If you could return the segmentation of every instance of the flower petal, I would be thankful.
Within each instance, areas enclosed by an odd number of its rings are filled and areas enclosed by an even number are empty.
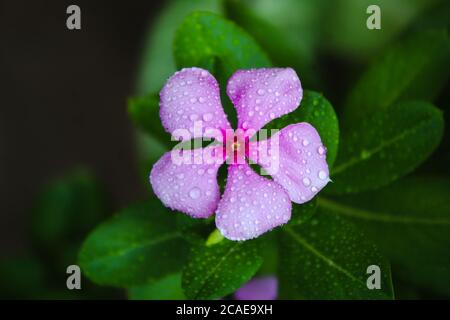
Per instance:
[[[263,69],[240,70],[235,72],[229,80],[227,87],[227,93],[237,110],[239,128],[259,130],[267,123],[276,118],[293,111],[299,106],[302,96],[302,89],[300,81],[295,71],[290,68],[261,68]]]
[[[235,292],[234,296],[236,300],[275,300],[278,295],[278,282],[276,277],[272,276],[268,276],[264,277],[257,277],[252,279],[245,284]]]
[[[210,147],[208,148],[191,150],[192,152],[185,154],[183,162],[174,156],[176,151],[167,152],[161,157],[153,167],[150,176],[150,180],[153,190],[156,195],[165,205],[173,210],[178,210],[196,218],[206,218],[212,215],[216,209],[220,198],[220,192],[217,180],[217,173],[220,166],[223,162],[221,157],[209,158],[216,160],[206,162],[206,155],[216,149]]]
[[[285,223],[291,218],[291,203],[287,194],[280,185],[266,178],[260,176],[251,169],[247,163],[243,165],[230,165],[228,171],[228,176],[225,191],[221,200],[220,200],[216,214],[216,226],[227,239],[234,240],[245,240],[254,238],[275,227]]]
[[[198,68],[186,68],[175,73],[167,82],[160,93],[160,115],[162,123],[166,131],[172,134],[178,129],[184,129],[189,131],[191,137],[181,139],[186,140],[204,136],[213,137],[213,134],[204,133],[206,128],[210,128],[218,130],[223,130],[231,128],[221,104],[219,87],[217,81],[208,71]],[[194,130],[194,124],[201,128]]]
[[[323,145],[319,135],[315,128],[307,123],[299,123],[285,127],[267,140],[251,143],[258,144],[250,147],[251,153],[249,156],[252,161],[260,164],[273,179],[286,189],[292,202],[301,204],[310,200],[330,181],[328,166],[326,160],[326,149]]]

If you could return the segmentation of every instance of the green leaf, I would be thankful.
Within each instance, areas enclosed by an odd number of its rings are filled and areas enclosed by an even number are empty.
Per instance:
[[[386,188],[353,196],[342,196],[336,199],[319,199],[319,206],[325,208],[329,211],[352,220],[364,230],[366,234],[376,241],[379,247],[390,259],[393,265],[393,270],[398,277],[426,289],[431,289],[450,296],[450,289],[448,285],[450,281],[450,204],[448,200],[450,193],[450,179],[446,178],[418,177],[405,178]]]
[[[222,11],[221,0],[173,0],[166,4],[164,8],[152,19],[145,37],[144,42],[143,54],[141,58],[137,83],[137,94],[144,95],[159,91],[168,77],[172,75],[176,70],[176,68],[172,53],[173,40],[177,28],[185,16],[196,10],[205,10],[219,13]]]
[[[39,196],[34,207],[32,218],[32,224],[33,242],[48,252],[52,252],[57,253],[59,257],[62,249],[72,244],[81,240],[79,236],[84,236],[90,229],[98,223],[106,216],[107,208],[105,192],[93,176],[87,169],[79,168],[66,175],[52,181],[45,186]]]
[[[210,246],[205,245],[194,247],[188,262],[183,270],[182,281],[182,285],[184,292],[189,299],[216,299],[227,295],[233,292],[250,279],[258,270],[263,262],[258,252],[257,241],[253,240],[238,242],[223,240],[217,244]]]
[[[132,287],[133,288],[128,289],[128,298],[131,300],[181,300],[186,299],[182,291],[181,284],[181,273],[176,273],[167,276],[161,279],[150,284]]]
[[[393,299],[393,293],[389,263],[379,252],[376,247],[365,239],[364,235],[355,229],[352,224],[337,216],[321,210],[307,223],[299,225],[286,225],[280,233],[279,251],[280,255],[279,270],[280,298],[286,299]],[[380,267],[381,273],[381,289],[368,289],[367,280],[369,276],[366,269],[371,265],[376,265]]]
[[[170,136],[164,129],[161,123],[159,115],[159,96],[155,94],[156,95],[148,95],[144,97],[138,97],[130,98],[128,102],[128,113],[133,122],[135,126],[139,128],[145,132],[152,135],[156,138],[163,142],[168,146],[171,146],[171,141]]]
[[[384,111],[397,101],[404,99],[419,99],[430,100],[437,96],[448,78],[450,69],[450,41],[446,30],[433,30],[418,33],[399,45],[389,50],[377,60],[371,66],[355,86],[348,98],[344,112],[345,125],[351,127],[360,120],[371,115]]]
[[[292,203],[292,214],[290,222],[289,220],[289,225],[299,225],[307,222],[315,215],[317,207],[317,200],[318,199],[314,198],[313,199],[305,203],[301,204]]]
[[[363,121],[353,130],[343,135],[341,139],[341,148],[334,168],[331,175],[334,183],[327,186],[326,192],[335,194],[354,193],[377,188],[384,186],[412,171],[426,159],[440,143],[443,132],[444,123],[441,111],[429,103],[417,101],[411,101],[398,104]]]
[[[327,147],[327,162],[330,167],[333,165],[338,150],[339,138],[339,126],[335,111],[329,101],[319,93],[312,91],[305,91],[300,106],[293,112],[272,121],[267,126],[266,124],[265,129],[281,129],[288,125],[301,122],[307,122],[314,126],[318,132],[324,145]]]
[[[254,67],[267,67],[271,65],[270,61],[266,55],[252,38],[243,30],[230,21],[227,20],[218,15],[205,12],[195,12],[186,17],[176,32],[174,44],[174,54],[176,63],[178,68],[187,67],[202,67],[211,68],[211,65],[215,65],[220,71],[221,79],[227,79],[238,69],[246,69]]]
[[[113,218],[102,224],[90,234],[84,243],[79,255],[79,262],[85,275],[98,284],[125,287],[144,284],[179,271],[182,264],[188,254],[188,246],[186,241],[181,237],[181,233],[177,230],[175,217],[167,212],[157,201],[151,200],[125,209]]]

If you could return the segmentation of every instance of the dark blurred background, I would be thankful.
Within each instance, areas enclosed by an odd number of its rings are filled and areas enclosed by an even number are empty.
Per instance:
[[[117,209],[145,194],[144,188],[137,179],[132,127],[126,112],[126,99],[133,94],[134,83],[143,33],[162,5],[162,1],[71,1],[53,0],[43,1],[1,0],[0,5],[0,89],[1,96],[0,121],[0,258],[18,254],[28,246],[27,221],[34,200],[45,182],[80,164],[90,167],[111,196],[113,209]],[[81,6],[82,30],[71,31],[66,28],[66,7],[72,3]]]

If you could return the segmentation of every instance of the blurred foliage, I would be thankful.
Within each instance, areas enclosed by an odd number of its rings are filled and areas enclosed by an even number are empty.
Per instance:
[[[82,291],[68,290],[66,286],[66,268],[70,265],[77,264],[78,251],[82,241],[90,230],[107,216],[110,210],[108,203],[108,197],[104,189],[95,178],[90,171],[84,168],[78,168],[63,176],[53,180],[46,184],[37,198],[30,216],[30,223],[29,227],[32,246],[28,252],[20,253],[19,256],[0,261],[0,293],[2,298],[13,299],[74,299],[111,298],[119,297],[117,290],[104,289],[93,285],[86,277],[82,281]]]

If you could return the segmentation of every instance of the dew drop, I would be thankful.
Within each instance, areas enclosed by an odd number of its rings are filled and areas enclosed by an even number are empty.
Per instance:
[[[193,199],[198,199],[200,197],[201,193],[200,189],[196,187],[192,188],[189,192],[189,196]]]
[[[193,97],[193,98],[190,99],[191,104],[192,103],[194,103],[198,100],[197,99]]]
[[[304,139],[302,143],[304,147],[305,146],[308,146],[309,145],[309,141],[306,139]]]
[[[259,89],[257,92],[257,94],[262,96],[262,94],[263,96],[265,92],[264,89]]]
[[[205,102],[205,98],[201,97],[199,97],[198,100],[200,103],[204,103]]]
[[[321,170],[318,172],[318,176],[321,180],[325,180],[327,177],[327,175],[325,171]]]
[[[323,155],[325,152],[325,148],[323,146],[319,146],[317,150],[317,151],[319,155]]]
[[[213,116],[211,113],[205,113],[202,118],[203,118],[204,121],[208,122],[212,120]]]
[[[304,186],[308,187],[311,183],[310,179],[306,177],[302,179]]]

